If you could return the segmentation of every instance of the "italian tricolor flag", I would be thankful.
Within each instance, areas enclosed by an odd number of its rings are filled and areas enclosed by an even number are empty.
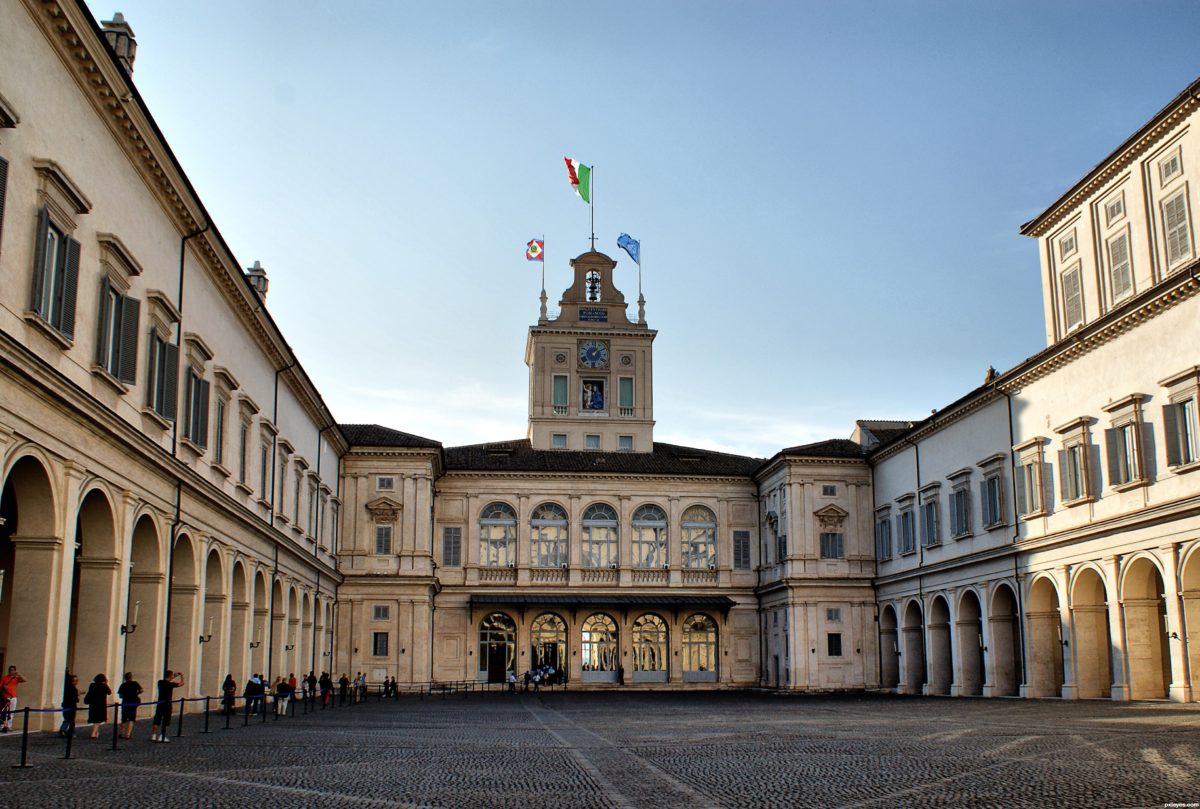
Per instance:
[[[583,164],[576,160],[564,157],[568,173],[569,182],[576,193],[584,202],[590,203],[590,183],[591,167]]]

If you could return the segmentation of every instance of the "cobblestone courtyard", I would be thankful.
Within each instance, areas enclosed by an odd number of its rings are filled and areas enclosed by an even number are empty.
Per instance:
[[[138,723],[138,738],[113,752],[108,742],[77,738],[72,761],[62,761],[62,741],[50,733],[31,737],[31,770],[12,769],[19,751],[15,734],[0,741],[0,805],[18,807],[451,807],[532,809],[634,807],[1156,807],[1200,801],[1200,705],[864,697],[788,697],[752,694],[553,693],[508,695],[496,694],[367,704],[244,727],[201,733],[202,718],[189,716],[182,736],[169,745],[148,744],[146,723]]]

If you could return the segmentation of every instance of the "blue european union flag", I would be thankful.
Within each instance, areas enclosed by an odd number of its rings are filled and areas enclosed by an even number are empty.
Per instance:
[[[617,246],[625,250],[632,260],[640,266],[640,245],[639,241],[634,239],[626,233],[621,233],[617,240]]]

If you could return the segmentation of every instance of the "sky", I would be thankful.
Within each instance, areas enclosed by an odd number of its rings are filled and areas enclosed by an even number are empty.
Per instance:
[[[317,2],[120,0],[117,6],[88,2],[98,21],[122,11],[138,38],[134,82],[225,239],[244,268],[259,260],[270,275],[269,309],[339,422],[373,422],[456,445],[525,437],[528,393],[525,340],[538,315],[542,267],[523,256],[529,238],[546,238],[546,285],[551,311],[570,282],[569,259],[589,249],[590,211],[568,186],[564,155],[593,166],[596,247],[618,261],[615,280],[630,302],[637,301],[638,269],[615,245],[621,231],[641,240],[646,319],[655,330],[655,440],[765,457],[784,447],[850,434],[859,418],[920,419],[982,383],[988,366],[1003,370],[1045,347],[1036,241],[1017,232],[1199,75],[1200,2],[712,2]]]

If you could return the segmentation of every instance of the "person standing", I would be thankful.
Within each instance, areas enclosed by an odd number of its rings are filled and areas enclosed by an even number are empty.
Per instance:
[[[143,688],[137,681],[133,680],[132,672],[125,672],[124,680],[117,689],[117,694],[121,704],[121,737],[127,739],[131,738],[133,726],[136,721],[137,711],[141,701],[140,696],[143,692]]]
[[[12,718],[17,706],[17,686],[26,681],[19,673],[15,665],[9,665],[7,674],[0,678],[0,733],[8,733],[12,727]]]
[[[91,739],[98,739],[101,726],[105,724],[107,719],[107,699],[112,693],[106,677],[102,672],[95,676],[84,697],[84,702],[88,707],[88,722],[91,726]]]
[[[307,694],[309,701],[309,706],[310,710],[314,706],[318,681],[313,671],[311,669],[306,679],[307,690]]]
[[[60,727],[59,737],[74,736],[76,715],[79,701],[78,678],[75,674],[68,674],[65,681],[62,702],[63,723]]]
[[[234,711],[237,687],[236,682],[232,677],[231,673],[228,673],[222,685],[222,705],[224,713],[231,715]]]
[[[350,682],[349,677],[344,673],[338,680],[339,692],[339,704],[344,705],[346,704]]]
[[[168,669],[165,673],[164,678],[157,682],[157,707],[152,728],[151,741],[166,743],[170,742],[168,735],[172,714],[172,702],[174,689],[184,685],[184,677],[182,672],[175,673]]]

